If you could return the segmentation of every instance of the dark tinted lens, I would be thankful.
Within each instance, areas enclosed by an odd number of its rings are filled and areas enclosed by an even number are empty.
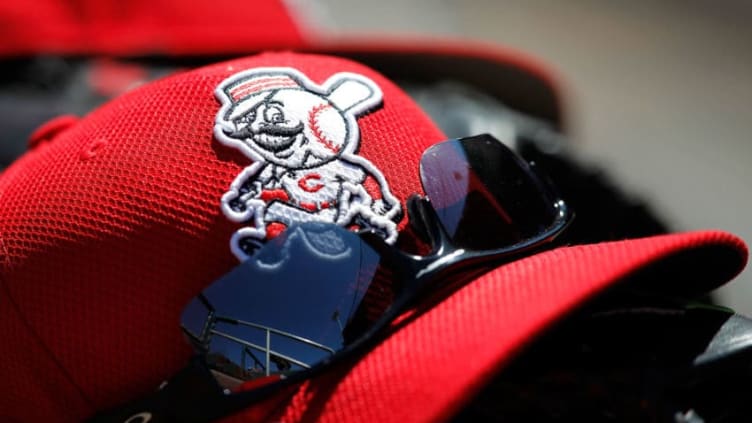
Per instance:
[[[393,297],[393,285],[380,268],[381,257],[356,234],[332,225],[309,223],[292,227],[257,251],[251,258],[215,282],[186,307],[181,318],[183,327],[195,345],[206,354],[207,361],[221,385],[231,389],[246,389],[257,383],[273,380],[283,375],[309,368],[333,355],[358,338],[381,316]]]
[[[486,250],[507,247],[542,234],[555,222],[559,212],[555,205],[556,201],[537,178],[527,163],[500,142],[489,136],[481,136],[453,140],[432,146],[422,155],[420,171],[424,190],[437,212],[442,223],[456,245],[475,250]]]

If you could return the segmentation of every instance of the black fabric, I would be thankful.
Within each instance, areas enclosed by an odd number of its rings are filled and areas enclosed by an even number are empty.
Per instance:
[[[733,357],[718,360],[710,365],[696,366],[694,360],[703,353],[716,334],[733,314],[721,309],[698,306],[673,306],[643,299],[642,304],[584,311],[561,324],[547,336],[528,346],[512,364],[500,373],[454,418],[454,422],[608,421],[613,422],[734,422],[749,421],[747,405],[750,391],[749,381],[752,376],[752,351],[748,348]]]

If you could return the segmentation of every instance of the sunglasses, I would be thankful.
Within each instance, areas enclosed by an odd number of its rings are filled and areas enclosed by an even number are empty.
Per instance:
[[[210,285],[184,308],[180,325],[197,353],[186,368],[164,384],[156,394],[95,417],[93,421],[210,421],[242,410],[250,405],[284,391],[336,364],[348,362],[386,336],[400,316],[416,315],[465,283],[498,266],[550,246],[572,220],[573,214],[537,169],[488,134],[446,141],[426,149],[420,161],[420,177],[426,197],[414,195],[406,201],[410,228],[424,244],[426,253],[408,252],[389,245],[375,232],[356,233],[333,224],[312,222],[293,225],[255,251],[251,257]]]

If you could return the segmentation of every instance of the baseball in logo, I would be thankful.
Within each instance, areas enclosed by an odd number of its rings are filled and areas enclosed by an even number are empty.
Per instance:
[[[224,144],[238,149],[253,161],[235,179],[221,201],[222,210],[229,219],[247,224],[233,234],[230,247],[239,260],[244,260],[265,241],[276,236],[293,222],[327,222],[343,226],[374,230],[392,244],[397,238],[397,223],[402,213],[399,200],[391,193],[384,175],[369,161],[358,154],[360,136],[357,118],[381,106],[383,93],[373,81],[355,73],[337,73],[318,86],[295,68],[257,68],[235,74],[222,82],[214,93],[222,105],[215,119],[214,136]]]

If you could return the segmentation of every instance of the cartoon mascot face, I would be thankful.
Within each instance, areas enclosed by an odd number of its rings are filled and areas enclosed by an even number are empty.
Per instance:
[[[381,91],[369,80],[359,75],[348,73],[339,73],[331,77],[320,87],[296,70],[287,68],[262,68],[241,73],[224,82],[217,90],[217,95],[224,105],[217,119],[217,137],[241,149],[252,159],[264,161],[289,168],[311,168],[335,159],[344,152],[353,153],[358,149],[359,134],[356,120],[357,116],[381,103]]]
[[[402,217],[400,201],[391,193],[384,175],[369,160],[357,155],[360,139],[357,118],[380,107],[383,95],[379,87],[370,79],[354,73],[336,73],[319,86],[294,68],[256,68],[232,75],[217,86],[215,94],[221,105],[215,120],[214,135],[220,142],[240,150],[253,161],[233,182],[229,191],[222,197],[222,210],[231,220],[248,224],[234,233],[230,248],[240,260],[245,260],[261,243],[278,234],[292,223],[314,221],[372,230],[383,235],[387,242],[395,242],[397,235],[396,223]]]

